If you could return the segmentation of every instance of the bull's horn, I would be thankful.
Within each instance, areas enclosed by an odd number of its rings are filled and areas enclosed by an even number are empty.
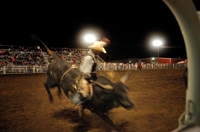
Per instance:
[[[131,71],[129,71],[119,80],[123,83],[125,83],[127,81],[131,74]]]

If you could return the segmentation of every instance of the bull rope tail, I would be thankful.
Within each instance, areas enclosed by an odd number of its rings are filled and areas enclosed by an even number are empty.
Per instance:
[[[72,69],[75,69],[72,67],[70,68],[66,71],[65,71],[60,80],[60,85],[61,83],[63,78],[66,73]]]

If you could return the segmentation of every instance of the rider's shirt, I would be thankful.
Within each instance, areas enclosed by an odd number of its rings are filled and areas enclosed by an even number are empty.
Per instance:
[[[84,74],[91,75],[91,73],[95,71],[96,67],[96,60],[95,55],[92,50],[89,50],[88,53],[88,55],[84,56],[82,62],[80,66],[80,71]]]

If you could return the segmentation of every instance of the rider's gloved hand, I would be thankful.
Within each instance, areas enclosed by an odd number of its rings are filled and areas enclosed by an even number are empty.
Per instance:
[[[95,73],[91,73],[91,80],[93,80],[93,81],[97,79],[97,75]]]
[[[83,78],[89,82],[90,83],[96,80],[97,78],[96,74],[94,73],[90,73],[92,74],[85,74],[84,73]]]

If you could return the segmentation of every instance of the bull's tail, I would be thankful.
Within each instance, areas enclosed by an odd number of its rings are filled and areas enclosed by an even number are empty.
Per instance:
[[[54,52],[49,49],[42,40],[37,37],[33,35],[31,37],[37,40],[42,43],[47,50],[48,53],[52,56],[54,56]]]
[[[44,42],[39,39],[39,38],[35,38],[42,43],[45,47],[46,48],[48,53],[52,56],[54,56],[54,52],[49,49],[44,43]]]

